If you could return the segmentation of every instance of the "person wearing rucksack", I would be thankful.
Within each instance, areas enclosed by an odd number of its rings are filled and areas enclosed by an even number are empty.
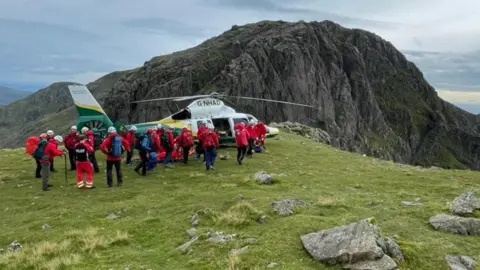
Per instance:
[[[42,167],[40,161],[40,160],[43,156],[44,147],[48,141],[48,136],[46,133],[42,133],[38,138],[39,140],[35,148],[31,154],[34,159],[36,163],[36,167],[35,176],[37,178],[42,178],[41,171],[42,171]]]
[[[219,142],[217,134],[215,133],[213,124],[208,124],[206,129],[203,135],[203,145],[205,148],[205,153],[206,163],[205,161],[206,166],[206,170],[214,169],[214,165],[216,158],[217,155],[216,150],[219,146]]]
[[[178,146],[178,147],[182,148],[183,154],[183,158],[184,164],[187,164],[188,162],[189,153],[191,148],[194,144],[193,136],[190,130],[188,130],[186,126],[184,126],[181,133],[179,134],[175,140],[175,141]]]
[[[138,149],[140,157],[140,162],[134,170],[138,174],[141,168],[142,170],[141,175],[144,176],[146,175],[147,167],[149,161],[148,157],[149,155],[147,154],[155,152],[153,148],[157,148],[155,146],[154,138],[153,140],[154,133],[153,129],[149,128],[148,128],[145,135],[143,135],[139,136]]]
[[[133,157],[134,147],[134,145],[136,141],[135,133],[137,129],[136,126],[131,126],[128,132],[125,132],[124,135],[125,139],[129,142],[130,146],[130,151],[127,152],[126,165],[130,166],[132,165],[131,161]]]
[[[204,153],[203,162],[205,162],[205,150],[203,144],[203,135],[206,129],[207,122],[204,120],[202,120],[202,121],[198,128],[196,137],[197,137],[198,142],[197,146],[195,150],[195,159],[200,159],[200,156]]]
[[[49,187],[54,186],[48,183],[49,179],[51,164],[55,156],[62,156],[66,154],[64,152],[57,148],[57,144],[64,142],[61,136],[54,136],[55,143],[48,142],[46,137],[41,140],[38,147],[34,152],[33,156],[37,159],[38,158],[41,165],[42,185],[42,191],[49,191]]]
[[[124,151],[130,151],[130,146],[127,140],[118,134],[114,127],[109,127],[108,130],[109,135],[107,137],[101,144],[100,149],[107,157],[106,165],[107,183],[108,187],[112,187],[113,183],[112,174],[112,170],[115,165],[117,177],[117,186],[122,186],[123,182],[123,176],[121,170],[121,165],[122,155]]]
[[[56,142],[54,138],[55,134],[52,130],[49,130],[46,132],[47,136],[47,141],[55,144],[56,146]],[[52,172],[56,172],[56,170],[54,168],[54,161],[52,161],[51,164],[50,171]]]
[[[93,152],[88,155],[89,159],[89,160],[93,166],[94,171],[95,173],[99,173],[99,169],[95,154],[95,136],[94,132],[87,127],[83,127],[81,130],[81,134],[86,135],[86,143],[87,143],[94,149]]]
[[[168,130],[164,130],[162,134],[160,139],[161,143],[161,145],[165,150],[165,157],[163,162],[164,166],[167,166],[171,160],[172,156],[172,153],[174,149],[173,127],[169,127],[169,129]]]
[[[94,149],[88,141],[87,137],[84,133],[79,136],[79,142],[75,147],[76,158],[77,182],[76,181],[77,188],[83,188],[84,186],[88,189],[96,188],[93,185],[93,166],[89,157],[93,152],[94,154]],[[83,178],[86,173],[86,184],[84,184]]]

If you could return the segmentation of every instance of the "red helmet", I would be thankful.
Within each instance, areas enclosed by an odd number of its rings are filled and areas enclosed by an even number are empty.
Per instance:
[[[147,134],[149,134],[153,133],[153,129],[152,128],[148,128],[146,131]]]
[[[41,133],[39,137],[41,138],[39,139],[46,139],[48,137],[46,133]]]

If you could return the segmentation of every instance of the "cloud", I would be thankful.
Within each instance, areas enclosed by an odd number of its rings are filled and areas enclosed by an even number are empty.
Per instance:
[[[0,1],[0,85],[46,85],[59,80],[76,80],[82,83],[87,83],[108,72],[134,68],[155,56],[181,50],[197,45],[204,40],[228,30],[234,24],[241,25],[262,20],[309,21],[332,20],[346,27],[363,29],[374,32],[392,43],[420,68],[429,82],[435,87],[441,89],[461,89],[466,92],[480,90],[480,52],[476,51],[480,46],[480,18],[477,13],[480,8],[480,1],[466,0],[453,5],[451,0],[437,0],[434,5],[430,0],[403,1],[393,0],[298,0],[294,1],[280,0],[178,0],[174,1],[128,0],[15,0],[17,1]]]
[[[440,97],[445,100],[455,104],[469,104],[480,105],[480,91],[473,91],[451,90],[446,90],[441,89],[437,90],[439,97]]]

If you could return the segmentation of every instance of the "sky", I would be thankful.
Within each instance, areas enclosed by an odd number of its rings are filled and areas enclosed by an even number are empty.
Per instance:
[[[221,34],[235,24],[241,25],[262,20],[309,21],[331,20],[349,28],[360,28],[374,32],[389,41],[420,68],[431,85],[435,87],[442,98],[474,113],[480,113],[480,0],[436,0],[432,6],[432,0],[401,1],[397,0],[297,0],[293,1],[279,0],[114,0],[0,0],[0,85],[33,91],[57,81],[70,81],[88,83],[112,71],[130,69],[140,66],[152,57],[192,47],[213,36]]]

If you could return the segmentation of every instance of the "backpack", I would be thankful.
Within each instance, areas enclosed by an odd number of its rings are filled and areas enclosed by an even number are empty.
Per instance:
[[[146,136],[145,135],[142,139],[141,146],[141,150],[147,150],[151,149],[152,144],[151,139],[150,137]]]
[[[169,134],[168,135],[167,131],[164,131],[161,136],[161,145],[166,149],[170,149],[170,145]]]
[[[36,159],[42,159],[44,156],[44,151],[46,146],[48,142],[45,140],[41,140],[38,144],[32,156]]]
[[[35,136],[28,137],[25,143],[25,153],[29,155],[33,155],[35,151],[38,146],[40,141],[39,137]]]
[[[116,136],[112,139],[111,144],[111,156],[115,157],[119,157],[121,156],[123,151],[122,146],[122,137],[120,136]]]
[[[183,147],[190,147],[194,145],[193,137],[189,132],[186,132],[182,133],[182,141]]]
[[[204,147],[211,147],[215,146],[215,142],[213,138],[213,132],[211,131],[206,131],[204,135]]]
[[[135,144],[135,149],[139,150],[139,151],[143,149],[142,146],[143,139],[145,138],[145,134],[143,134],[139,135],[136,139]]]

